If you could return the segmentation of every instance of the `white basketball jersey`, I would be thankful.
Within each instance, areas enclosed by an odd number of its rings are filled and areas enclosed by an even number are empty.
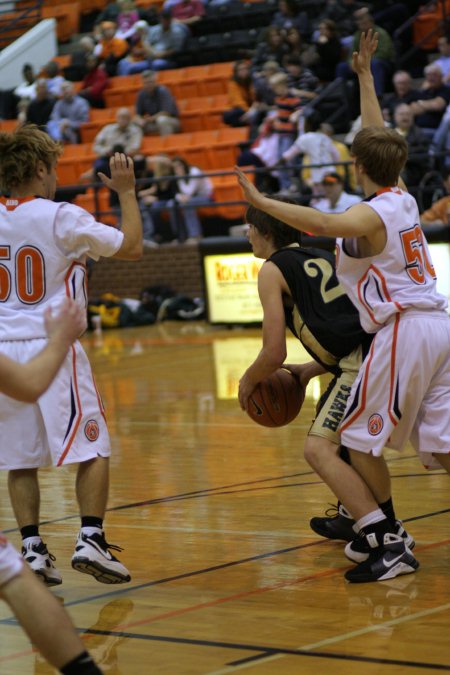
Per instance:
[[[46,337],[43,317],[45,309],[50,306],[55,310],[65,297],[72,297],[85,308],[87,304],[86,273],[86,255],[96,260],[101,256],[112,256],[121,246],[123,235],[120,231],[98,222],[88,213],[75,205],[55,202],[41,198],[29,197],[22,199],[0,197],[0,340],[22,340]]]
[[[446,298],[436,291],[436,277],[427,243],[420,226],[419,213],[415,199],[408,193],[396,188],[385,188],[363,203],[375,210],[385,224],[387,236],[385,249],[378,255],[362,258],[358,257],[358,240],[354,238],[337,239],[337,274],[348,295],[360,313],[361,324],[366,332],[375,333],[395,314],[411,308],[423,310],[445,310],[448,303]]]

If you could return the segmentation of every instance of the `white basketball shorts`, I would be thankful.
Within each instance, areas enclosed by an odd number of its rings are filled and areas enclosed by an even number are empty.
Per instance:
[[[76,342],[71,348],[55,379],[36,404],[21,403],[0,393],[0,469],[9,470],[83,462],[98,456],[106,457],[110,455],[110,441],[101,400],[96,387],[89,361],[80,343]],[[26,362],[42,349],[46,342],[43,338],[25,341],[0,342],[0,351],[16,361]]]
[[[345,416],[340,427],[342,444],[352,449],[380,456],[384,446],[401,451],[409,438],[426,468],[442,468],[431,453],[450,453],[450,319],[445,312],[422,312],[410,310],[397,315],[376,334],[369,353],[362,365],[349,397]]]
[[[14,547],[0,531],[0,587],[11,579],[19,574],[23,567],[23,558]]]

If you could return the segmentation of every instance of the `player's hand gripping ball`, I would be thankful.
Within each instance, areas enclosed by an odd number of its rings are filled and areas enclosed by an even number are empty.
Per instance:
[[[249,399],[247,412],[251,419],[263,426],[270,427],[279,427],[289,424],[298,414],[302,406],[305,396],[305,391],[298,378],[285,368],[280,368],[256,386]]]

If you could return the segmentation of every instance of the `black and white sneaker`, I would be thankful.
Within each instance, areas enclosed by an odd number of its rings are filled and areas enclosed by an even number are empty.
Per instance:
[[[118,561],[110,552],[110,550],[122,551],[123,549],[117,546],[109,544],[105,541],[104,533],[100,532],[88,535],[81,530],[79,533],[74,554],[72,558],[72,567],[76,570],[83,573],[89,574],[95,577],[97,581],[107,584],[116,584],[129,582],[131,578],[129,573],[125,566]]]
[[[313,531],[323,537],[330,539],[344,540],[350,542],[355,538],[355,533],[353,529],[354,521],[350,514],[340,502],[337,506],[333,506],[325,512],[326,517],[315,517],[310,520],[310,526]]]
[[[21,554],[33,572],[48,586],[60,585],[62,582],[62,576],[54,565],[55,557],[48,550],[45,544],[42,540],[38,543],[33,543],[24,539]]]
[[[354,539],[345,546],[345,554],[348,559],[356,563],[361,563],[368,560],[372,549],[368,540],[364,535],[355,537],[355,531],[354,534]],[[395,526],[396,530],[395,535],[402,537],[409,549],[413,549],[415,545],[415,542],[413,538],[403,527],[402,521],[396,520]]]
[[[413,573],[419,568],[419,563],[414,556],[406,544],[404,538],[395,534],[386,533],[383,538],[383,544],[372,551],[368,559],[345,573],[345,577],[349,582],[356,583],[363,583],[388,580],[398,576]]]

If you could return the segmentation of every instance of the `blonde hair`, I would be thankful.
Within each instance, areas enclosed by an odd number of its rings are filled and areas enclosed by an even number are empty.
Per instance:
[[[0,184],[2,191],[8,193],[14,188],[27,184],[35,178],[39,160],[43,162],[49,172],[62,153],[62,146],[51,139],[49,135],[34,125],[26,125],[11,133],[0,133]]]
[[[351,147],[351,153],[355,159],[356,163],[363,166],[368,177],[379,186],[392,187],[398,184],[399,176],[408,158],[408,146],[406,140],[397,132],[393,129],[370,126],[364,128],[357,133]]]

